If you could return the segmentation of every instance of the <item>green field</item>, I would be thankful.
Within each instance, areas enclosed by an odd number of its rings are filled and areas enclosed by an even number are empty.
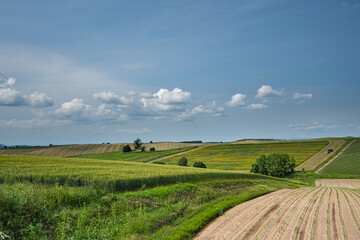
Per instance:
[[[148,152],[133,152],[123,153],[122,151],[112,152],[94,154],[90,154],[78,156],[75,157],[78,158],[96,159],[111,160],[119,160],[123,161],[142,162],[147,162],[163,157],[183,152],[196,148],[196,146],[192,146],[194,147],[188,147],[177,149],[173,149],[160,151]]]
[[[299,186],[289,181],[253,174],[243,174],[238,172],[152,164],[127,162],[121,161],[68,158],[0,155],[0,236],[7,236],[11,239],[189,239],[213,219],[228,209],[240,203],[255,197],[283,188],[289,188]]]
[[[337,174],[356,175],[360,175],[360,140],[358,139],[357,139],[342,153],[321,171],[321,173],[332,174]]]
[[[198,161],[204,162],[208,168],[228,170],[250,170],[253,164],[259,156],[263,154],[267,155],[273,153],[287,153],[295,158],[296,164],[300,164],[323,148],[328,144],[328,141],[302,141],[300,142],[272,143],[266,144],[225,144],[208,147],[197,150],[181,155],[163,160],[166,164],[176,164],[179,159],[184,155],[189,161],[189,165],[192,166],[193,162]]]

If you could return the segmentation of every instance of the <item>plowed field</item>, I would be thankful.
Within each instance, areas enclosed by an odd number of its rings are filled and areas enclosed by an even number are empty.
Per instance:
[[[197,235],[194,239],[282,239],[286,240],[291,239],[360,239],[360,191],[350,189],[333,187],[330,182],[330,186],[326,186],[326,182],[322,182],[322,187],[306,187],[298,189],[284,189],[258,198],[239,205],[228,211],[222,216],[218,218]]]

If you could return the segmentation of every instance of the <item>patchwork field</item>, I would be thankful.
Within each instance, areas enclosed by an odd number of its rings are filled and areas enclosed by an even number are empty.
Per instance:
[[[172,155],[191,150],[192,149],[196,148],[196,146],[192,146],[192,147],[181,148],[177,149],[166,150],[150,152],[133,152],[123,153],[122,151],[118,152],[111,152],[105,153],[91,154],[76,156],[76,158],[98,159],[109,160],[119,160],[123,161],[142,162],[144,163],[147,162],[167,156]]]
[[[258,198],[239,205],[225,213],[225,214],[214,221],[198,234],[194,239],[304,239],[360,239],[360,192],[348,189],[342,189],[330,187],[310,187],[292,190],[288,189],[281,190]]]
[[[193,162],[198,161],[204,162],[208,168],[230,170],[250,170],[253,164],[259,156],[263,154],[267,155],[273,153],[285,152],[294,157],[297,164],[301,163],[328,145],[328,141],[311,141],[307,142],[303,141],[301,142],[294,142],[259,144],[222,144],[199,149],[192,152],[163,160],[161,161],[167,164],[176,164],[179,159],[183,156],[189,160],[189,165],[192,166]]]
[[[128,143],[120,143],[118,144],[92,144],[70,145],[57,146],[42,148],[44,147],[32,147],[17,149],[1,149],[0,154],[7,155],[20,155],[39,156],[62,157],[69,157],[82,155],[89,154],[93,154],[111,152],[122,151],[123,146]],[[202,144],[185,143],[171,142],[159,142],[157,143],[148,143],[142,145],[148,150],[152,147],[159,151],[164,150],[175,149],[180,148],[197,146]],[[129,145],[132,146],[131,142]]]
[[[360,175],[360,140],[358,139],[356,140],[355,140],[351,143],[347,147],[339,156],[326,166],[324,168],[320,173],[335,174],[356,175]]]

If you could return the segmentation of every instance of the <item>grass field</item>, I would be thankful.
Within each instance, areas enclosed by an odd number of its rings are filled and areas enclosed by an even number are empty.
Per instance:
[[[189,239],[201,228],[228,209],[242,202],[278,189],[298,187],[295,183],[270,177],[252,174],[243,174],[238,172],[152,164],[127,162],[121,161],[68,158],[0,155],[0,234],[8,236],[12,239]]]
[[[176,164],[179,159],[184,155],[189,161],[189,165],[192,166],[193,162],[198,161],[204,162],[208,168],[228,170],[247,170],[251,169],[252,165],[261,154],[267,155],[273,153],[287,153],[295,158],[297,164],[301,163],[316,153],[327,145],[329,141],[312,141],[306,142],[301,142],[269,143],[267,144],[226,144],[213,146],[200,149],[180,156],[172,157],[162,161],[168,164]]]
[[[160,151],[150,152],[130,152],[126,153],[120,152],[110,152],[106,153],[90,154],[85,155],[77,156],[77,158],[98,159],[109,160],[119,160],[123,161],[142,162],[147,162],[163,157],[183,152],[196,148],[196,146],[191,146],[193,147],[189,147],[177,149],[173,149]]]
[[[48,184],[52,185],[56,184],[74,186],[92,186],[102,188],[106,188],[112,191],[119,191],[130,190],[143,187],[151,187],[166,184],[203,179],[229,178],[233,177],[246,178],[263,177],[250,174],[242,174],[234,172],[186,167],[158,165],[159,164],[149,164],[120,161],[71,158],[40,157],[26,156],[0,155],[0,183],[26,182]]]
[[[358,139],[357,139],[342,153],[321,171],[321,173],[332,174],[337,174],[356,175],[360,175],[360,140]]]

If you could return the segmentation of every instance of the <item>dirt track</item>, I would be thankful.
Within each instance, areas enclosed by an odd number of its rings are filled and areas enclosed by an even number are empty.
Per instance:
[[[230,210],[207,226],[204,230],[199,233],[194,239],[300,239],[360,239],[360,192],[352,189],[331,187],[323,186],[327,183],[324,181],[321,187],[307,187],[296,189],[284,189],[255,199],[241,204]]]

